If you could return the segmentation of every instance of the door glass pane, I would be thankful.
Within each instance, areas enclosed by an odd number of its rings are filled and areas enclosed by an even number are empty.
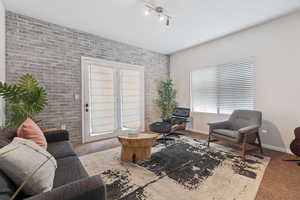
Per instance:
[[[89,76],[90,81],[89,88],[90,94],[90,135],[95,136],[104,134],[111,133],[116,129],[115,124],[115,111],[114,90],[113,86],[114,81],[113,74],[113,69],[94,65],[90,65],[90,70]]]
[[[142,98],[141,98],[143,94],[141,94],[141,75],[142,75],[140,71],[130,70],[120,70],[120,83],[121,105],[121,120],[122,124],[121,125],[122,129],[134,129],[141,128],[141,113],[142,107],[141,102]]]

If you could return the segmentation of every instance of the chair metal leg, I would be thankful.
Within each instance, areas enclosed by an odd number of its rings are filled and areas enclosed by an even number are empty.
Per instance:
[[[263,150],[261,141],[260,136],[258,131],[257,134],[258,144],[260,149],[260,153],[263,154]]]

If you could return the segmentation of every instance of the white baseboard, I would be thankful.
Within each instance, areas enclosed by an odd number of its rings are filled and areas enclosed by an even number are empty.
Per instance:
[[[282,147],[279,147],[267,144],[262,144],[263,148],[265,148],[271,150],[282,152],[292,154],[292,151],[291,153],[290,149]],[[203,131],[194,129],[190,129],[188,130],[196,133],[207,134],[207,135],[209,134],[208,131]]]
[[[194,129],[190,129],[188,130],[196,133],[199,133],[208,135],[209,134],[208,131],[203,131]]]
[[[289,150],[291,149],[280,147],[279,147],[267,144],[262,144],[263,148],[264,148],[276,151],[287,153],[291,154],[293,153]]]

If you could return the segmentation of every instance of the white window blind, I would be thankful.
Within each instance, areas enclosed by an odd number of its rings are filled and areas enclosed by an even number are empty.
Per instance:
[[[191,73],[191,85],[192,107],[194,112],[220,113],[225,114],[230,114],[233,110],[240,109],[255,109],[255,67],[254,62],[250,59],[246,59],[244,60],[232,63],[202,68]]]
[[[113,79],[113,69],[94,65],[91,65],[89,74],[90,78],[90,111],[91,109],[90,116],[91,120],[90,131],[92,136],[97,135],[105,134],[112,131],[116,129],[115,124],[115,101],[113,85],[114,80]]]
[[[141,113],[142,107],[141,98],[143,94],[141,92],[141,73],[140,71],[132,70],[120,70],[120,83],[121,91],[120,89],[122,101],[121,106],[121,112],[122,128],[140,128],[141,124]]]

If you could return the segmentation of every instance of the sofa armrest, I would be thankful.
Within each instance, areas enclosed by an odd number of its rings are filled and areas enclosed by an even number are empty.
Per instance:
[[[96,176],[90,177],[89,177],[64,185],[54,189],[51,191],[30,197],[25,200],[106,200],[106,188],[104,183],[99,175]]]
[[[52,131],[44,132],[45,137],[48,143],[55,142],[64,141],[68,141],[69,139],[69,134],[67,130],[54,130],[56,131]]]
[[[253,126],[249,126],[239,129],[238,132],[242,134],[247,134],[256,133],[258,131],[259,127],[258,125],[251,125]]]
[[[226,121],[210,122],[208,124],[210,132],[215,129],[225,129],[229,127],[229,123],[230,123],[227,119]]]

